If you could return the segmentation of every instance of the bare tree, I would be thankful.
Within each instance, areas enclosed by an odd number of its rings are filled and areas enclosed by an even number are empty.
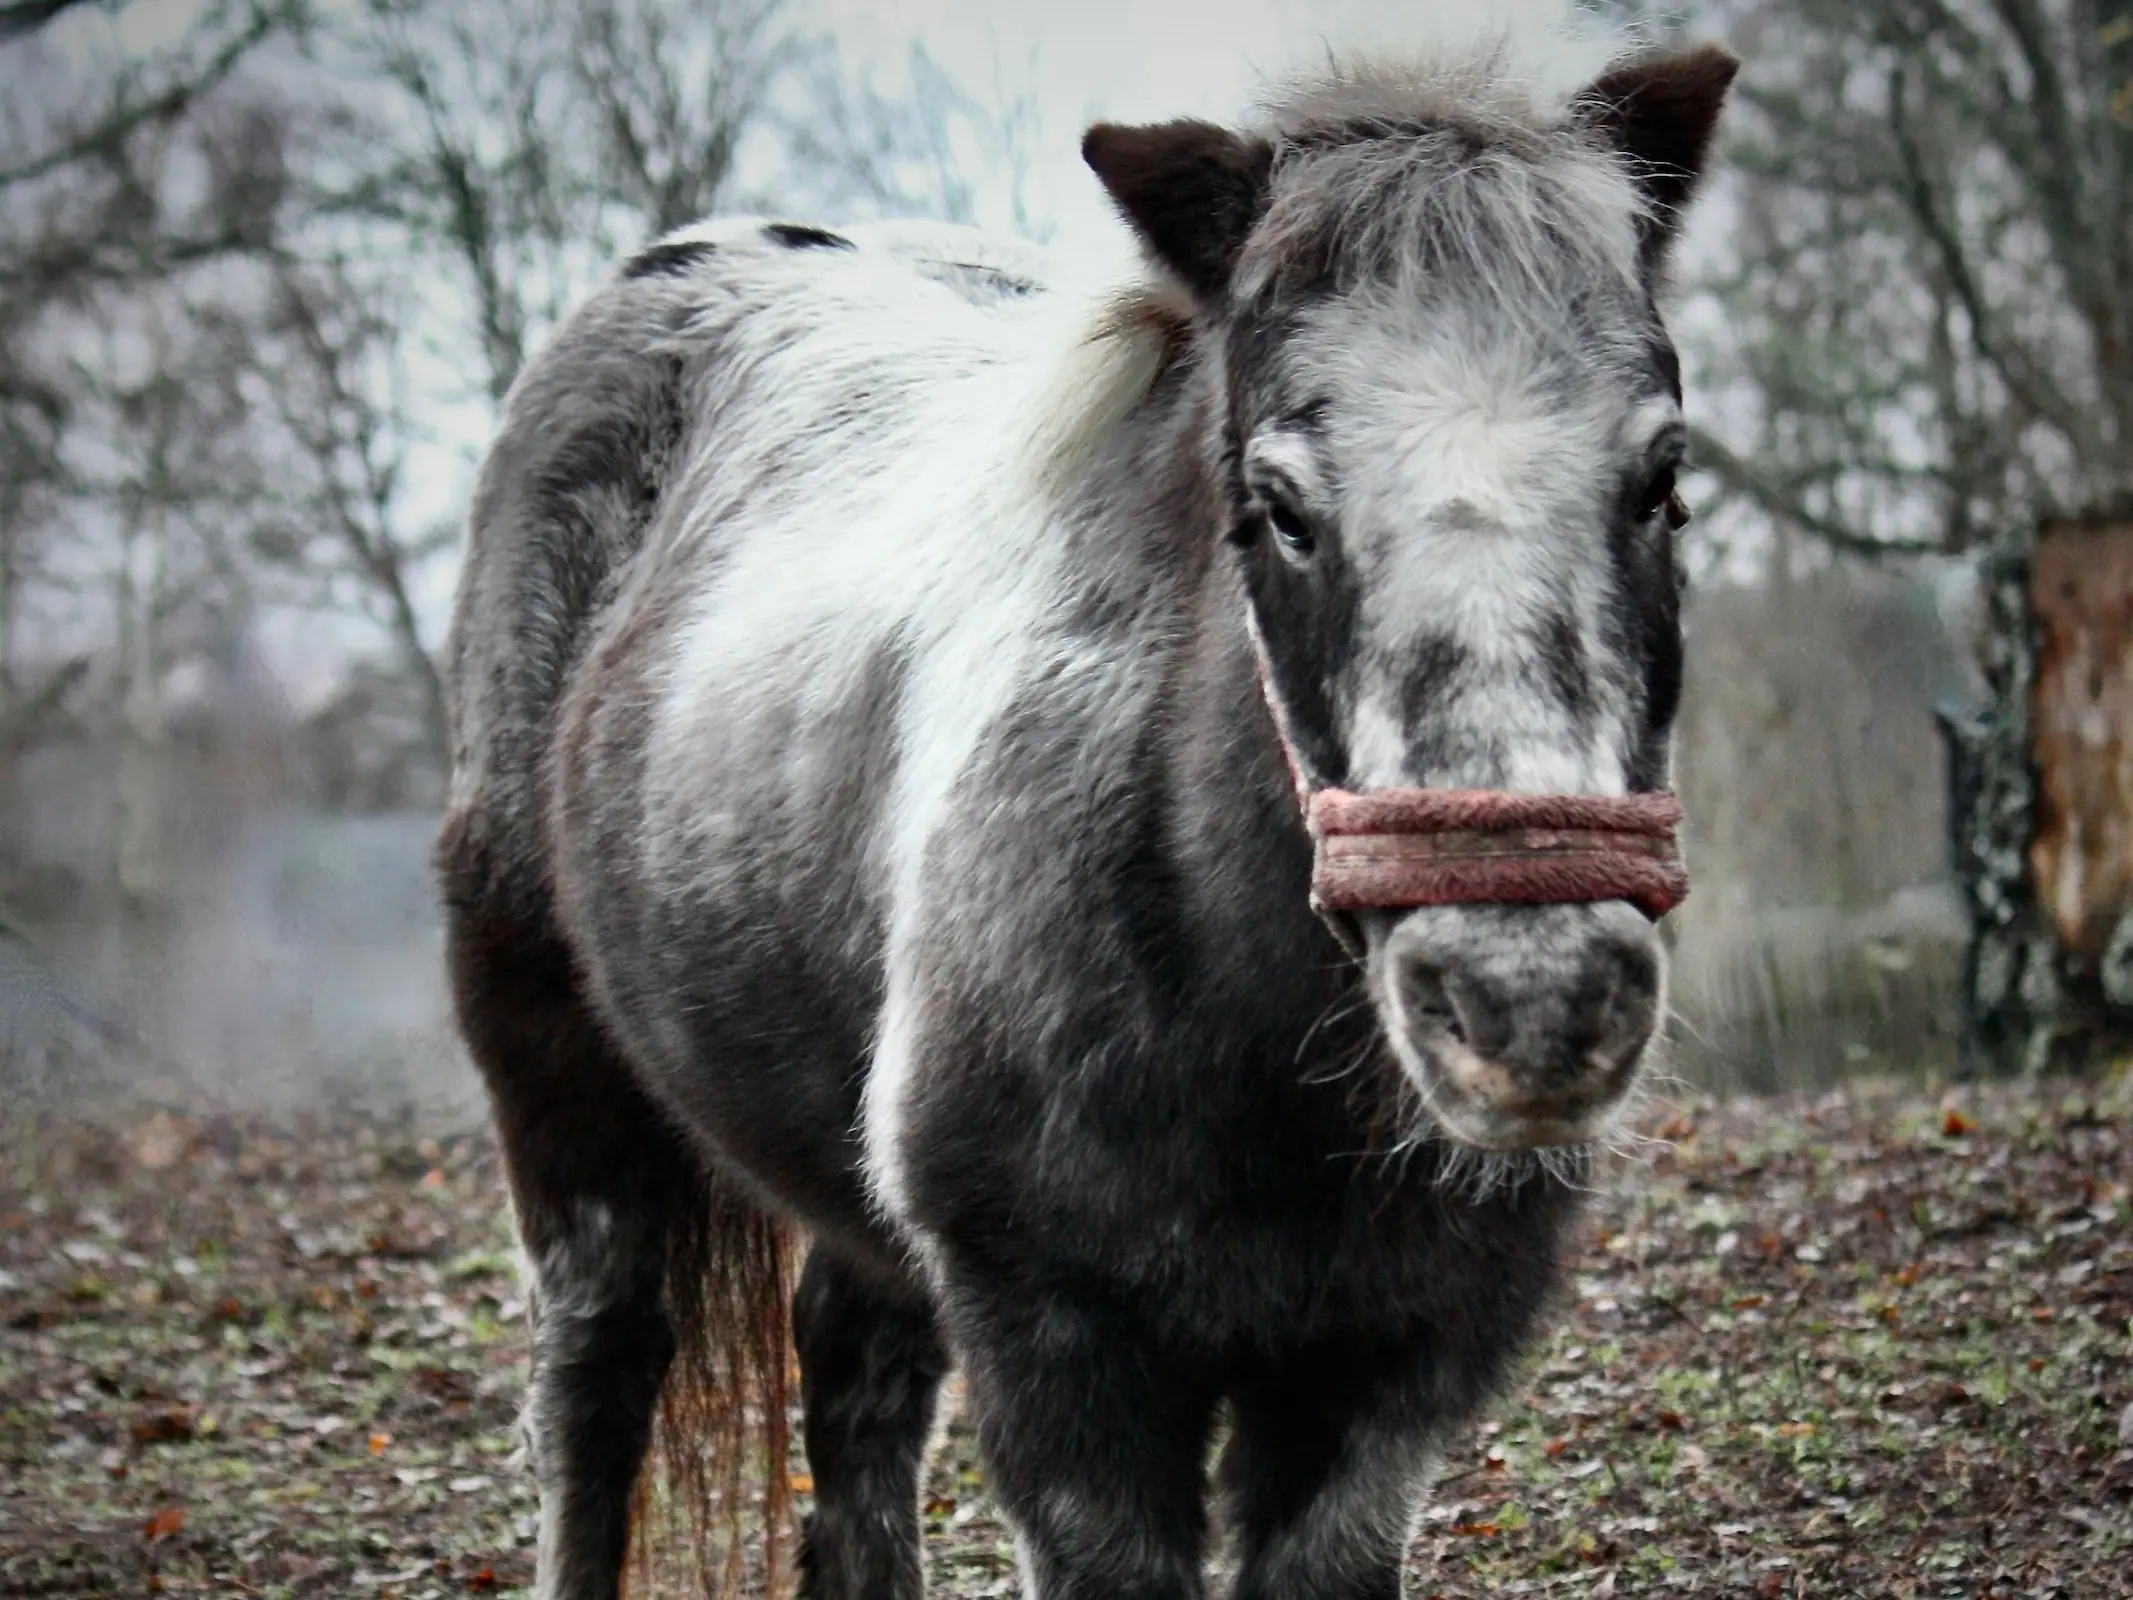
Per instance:
[[[1791,0],[1727,4],[1720,10],[1754,69],[1742,79],[1732,148],[1735,257],[1713,285],[1727,317],[1713,363],[1740,401],[1737,427],[1698,439],[1699,459],[1772,525],[1866,556],[1970,549],[2049,511],[2081,510],[2125,493],[2133,464],[2133,109],[2127,98],[2133,11],[2098,0]]]
[[[245,195],[213,182],[187,196],[166,180],[180,132],[193,132],[199,110],[271,41],[297,27],[301,13],[289,0],[209,5],[180,40],[147,60],[113,58],[108,79],[80,83],[36,33],[70,5],[12,6],[0,21],[11,92],[0,115],[0,752],[32,741],[88,676],[86,655],[33,664],[22,657],[24,619],[50,578],[44,547],[99,491],[79,459],[90,392],[100,386],[79,355],[98,327],[131,301],[256,247],[276,197],[258,188]]]
[[[2120,0],[1721,0],[1751,69],[1737,90],[1732,263],[1710,285],[1724,314],[1708,367],[1731,402],[1727,426],[1698,438],[1699,457],[1769,540],[1773,577],[1789,576],[1796,539],[1872,560],[1942,552],[1978,562],[1984,595],[1975,645],[1985,704],[1946,713],[1956,862],[1974,929],[1964,981],[1969,1040],[1978,1058],[2039,1067],[2081,1055],[2096,977],[2061,947],[2038,905],[2029,865],[2038,812],[2030,704],[2037,675],[2027,562],[2042,521],[2125,505],[2133,481],[2133,12]]]
[[[981,191],[989,185],[1003,191],[1006,227],[1026,236],[1040,237],[1049,231],[1049,220],[1034,207],[1027,183],[1042,128],[1029,72],[1017,88],[996,81],[988,98],[972,92],[916,41],[907,51],[901,83],[886,87],[878,69],[856,70],[831,51],[816,51],[796,78],[793,105],[778,110],[783,147],[811,175],[810,189],[838,209],[884,215],[921,215],[969,225],[981,222]]]
[[[1028,100],[995,118],[920,54],[904,100],[846,69],[827,40],[797,30],[783,0],[368,0],[311,14],[299,0],[221,0],[157,57],[119,60],[92,94],[60,79],[38,105],[0,110],[14,138],[0,153],[0,431],[11,447],[0,481],[0,732],[25,729],[83,679],[71,660],[21,686],[9,680],[26,596],[63,590],[40,555],[69,526],[109,543],[112,590],[104,614],[130,668],[108,686],[135,713],[117,725],[145,729],[143,682],[173,654],[158,638],[215,592],[224,611],[284,610],[333,615],[369,629],[361,699],[399,683],[429,766],[442,770],[446,721],[434,658],[439,583],[454,543],[449,511],[426,486],[458,474],[533,343],[606,273],[617,254],[744,197],[969,216],[969,167],[1028,138]],[[113,462],[217,462],[214,488],[125,481]],[[143,454],[150,392],[188,411],[161,454]],[[155,385],[111,353],[144,333],[150,307],[160,327]]]
[[[394,231],[430,269],[447,268],[463,292],[478,342],[483,387],[500,400],[533,338],[554,322],[619,251],[718,208],[768,85],[796,48],[776,0],[599,0],[580,6],[557,0],[453,0],[443,5],[370,0],[345,28],[335,59],[369,78],[377,93],[349,97],[344,179],[322,177],[320,213]]]

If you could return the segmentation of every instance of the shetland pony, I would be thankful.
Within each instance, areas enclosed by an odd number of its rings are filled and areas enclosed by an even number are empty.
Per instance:
[[[1654,298],[1737,62],[1709,47],[1624,60],[1574,92],[1546,93],[1504,49],[1330,70],[1281,94],[1249,125],[1095,126],[1083,152],[1144,251],[1129,279],[1083,294],[1037,252],[946,227],[724,223],[683,231],[628,261],[518,378],[479,482],[449,657],[456,767],[438,858],[458,1019],[489,1088],[536,1295],[528,1433],[540,1488],[539,1595],[615,1595],[655,1413],[726,1462],[781,1445],[788,1306],[814,1490],[799,1576],[817,1600],[921,1594],[919,1472],[942,1375],[957,1364],[1033,1598],[1199,1596],[1213,1500],[1230,1535],[1237,1597],[1393,1597],[1427,1461],[1534,1337],[1578,1206],[1578,1161],[1634,1079],[1660,1013],[1664,958],[1647,913],[1623,897],[1313,907],[1314,838],[1297,791],[1453,790],[1622,802],[1664,791],[1681,670],[1673,483],[1685,448],[1678,365]],[[809,1241],[794,1287],[782,1251],[788,1229]]]

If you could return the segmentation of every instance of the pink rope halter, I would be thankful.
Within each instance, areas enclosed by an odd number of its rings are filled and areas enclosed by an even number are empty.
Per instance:
[[[1490,790],[1397,788],[1358,793],[1312,786],[1299,761],[1254,620],[1251,630],[1260,679],[1314,849],[1311,902],[1318,913],[1475,903],[1563,903],[1626,899],[1655,921],[1685,900],[1689,883],[1676,840],[1683,809],[1671,791],[1612,796],[1528,795]]]
[[[1675,837],[1683,810],[1672,793],[1589,796],[1523,795],[1497,791],[1400,788],[1357,794],[1327,788],[1311,794],[1305,818],[1314,843],[1312,903],[1326,911],[1476,903],[1555,903],[1627,899],[1655,921],[1684,900],[1689,886]]]

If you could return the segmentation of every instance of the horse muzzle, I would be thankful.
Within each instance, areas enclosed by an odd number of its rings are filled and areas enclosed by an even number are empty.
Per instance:
[[[1584,1143],[1626,1092],[1653,1036],[1662,1010],[1664,958],[1651,925],[1688,893],[1676,835],[1682,811],[1673,795],[1531,796],[1489,791],[1396,789],[1360,794],[1325,789],[1309,795],[1307,816],[1314,849],[1312,904],[1370,965],[1380,1010],[1395,1052],[1445,1132],[1467,1144],[1501,1150]]]

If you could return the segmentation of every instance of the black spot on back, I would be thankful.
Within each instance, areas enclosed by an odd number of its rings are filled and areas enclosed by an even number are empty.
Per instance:
[[[814,226],[788,223],[772,223],[765,226],[763,234],[774,243],[788,249],[824,249],[855,250],[857,245],[844,236]]]
[[[716,246],[710,242],[700,240],[660,243],[647,248],[629,260],[622,270],[623,279],[683,276],[716,253]]]

